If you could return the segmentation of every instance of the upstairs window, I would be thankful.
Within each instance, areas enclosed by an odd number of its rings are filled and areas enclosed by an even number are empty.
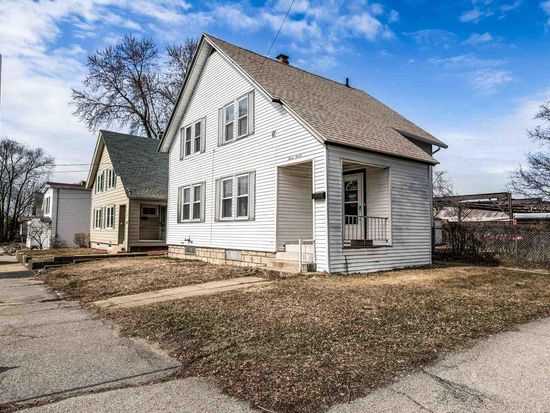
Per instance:
[[[106,179],[107,189],[114,188],[116,187],[116,175],[113,169],[110,169],[106,171]]]
[[[46,197],[48,198],[45,198],[44,212],[46,215],[50,214],[51,204],[51,197]]]
[[[250,135],[254,132],[254,90],[246,95],[242,96],[219,109],[219,115],[218,146],[226,144]]]
[[[180,160],[195,153],[204,152],[205,146],[205,118],[201,119],[180,129],[181,148],[180,146]]]

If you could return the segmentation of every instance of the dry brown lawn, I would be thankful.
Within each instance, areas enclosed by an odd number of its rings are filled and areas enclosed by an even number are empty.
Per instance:
[[[399,271],[365,276],[317,276],[285,279],[273,282],[269,288],[238,291],[113,312],[104,314],[121,325],[126,333],[158,342],[182,362],[181,376],[209,376],[228,393],[248,401],[254,406],[278,412],[319,412],[334,404],[352,400],[438,359],[446,352],[470,345],[475,340],[536,318],[550,315],[550,274],[480,266],[462,266]],[[119,279],[129,283],[135,275],[129,270]],[[102,280],[92,283],[102,289]]]
[[[23,250],[23,254],[30,256],[35,261],[47,261],[51,260],[56,256],[81,255],[85,255],[106,254],[106,251],[101,249],[87,248],[78,248],[64,248],[52,249],[36,250],[27,249]]]
[[[281,277],[281,273],[261,269],[207,264],[201,261],[173,259],[162,256],[148,256],[142,257],[104,259],[95,261],[70,265],[48,270],[42,273],[41,277],[53,288],[64,293],[67,297],[79,300],[85,303],[113,297],[193,284],[245,276],[255,276],[273,279]]]

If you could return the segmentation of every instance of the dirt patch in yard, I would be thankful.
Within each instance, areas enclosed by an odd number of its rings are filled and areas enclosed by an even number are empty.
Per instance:
[[[255,406],[278,412],[314,412],[321,411],[336,403],[345,402],[367,394],[373,389],[433,362],[446,352],[472,344],[475,339],[512,328],[517,324],[550,314],[550,274],[533,273],[492,267],[464,266],[458,267],[413,270],[363,276],[322,276],[286,279],[273,282],[270,288],[193,298],[105,314],[121,325],[126,333],[159,342],[183,363],[182,376],[209,376],[229,394],[248,401]]]
[[[254,276],[272,279],[278,279],[286,274],[257,268],[241,267],[225,265],[214,265],[199,261],[173,259],[165,257],[150,257],[120,258],[106,259],[49,269],[41,274],[42,279],[53,288],[64,293],[71,298],[80,300],[85,303],[114,297],[194,284],[238,277]]]
[[[26,255],[32,257],[33,261],[50,261],[56,256],[86,255],[106,254],[107,252],[101,249],[87,248],[60,248],[58,249],[30,250],[31,249],[21,251]]]

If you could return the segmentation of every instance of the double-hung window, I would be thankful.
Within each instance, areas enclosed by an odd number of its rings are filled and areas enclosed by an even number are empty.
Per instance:
[[[205,146],[205,118],[203,118],[191,124],[181,128],[180,133],[181,144],[180,151],[180,160],[195,153],[204,152]]]
[[[219,111],[219,129],[218,146],[226,144],[247,136],[254,132],[254,91],[251,92],[232,101],[222,107]]]
[[[112,206],[107,206],[105,209],[105,228],[111,229],[115,228],[115,207],[114,205]]]
[[[178,193],[178,223],[189,222],[204,222],[205,182],[180,187]]]
[[[103,208],[96,208],[94,211],[94,228],[97,229],[101,229],[103,226]]]
[[[107,189],[113,188],[116,187],[116,175],[113,169],[105,170],[107,179],[105,180],[107,181],[106,184]]]
[[[238,121],[238,137],[242,137],[248,135],[248,96],[244,96],[246,97],[240,99],[237,103],[238,111],[237,115]]]
[[[224,142],[230,141],[234,139],[234,104],[232,103],[224,107]]]
[[[216,181],[216,220],[255,220],[254,198],[255,186],[255,172],[249,173],[239,174],[227,177],[221,178]]]

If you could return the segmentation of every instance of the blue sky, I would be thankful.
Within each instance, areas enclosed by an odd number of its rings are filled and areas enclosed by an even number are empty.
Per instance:
[[[550,0],[375,1],[313,0],[295,0],[291,13],[271,53],[272,57],[281,52],[289,55],[292,64],[339,81],[349,77],[352,85],[368,92],[449,144],[450,148],[437,153],[442,168],[450,172],[458,192],[502,191],[512,169],[525,160],[525,153],[539,148],[526,138],[525,130],[535,125],[532,119],[539,105],[550,98]],[[55,180],[75,181],[86,178],[85,165],[90,162],[96,137],[71,115],[70,88],[79,86],[84,75],[86,55],[130,33],[153,38],[162,44],[207,32],[262,54],[267,52],[291,0],[251,1],[247,2],[148,0],[64,0],[56,1],[0,0],[0,52],[4,56],[0,135],[42,146],[52,153],[60,165],[54,175]]]

